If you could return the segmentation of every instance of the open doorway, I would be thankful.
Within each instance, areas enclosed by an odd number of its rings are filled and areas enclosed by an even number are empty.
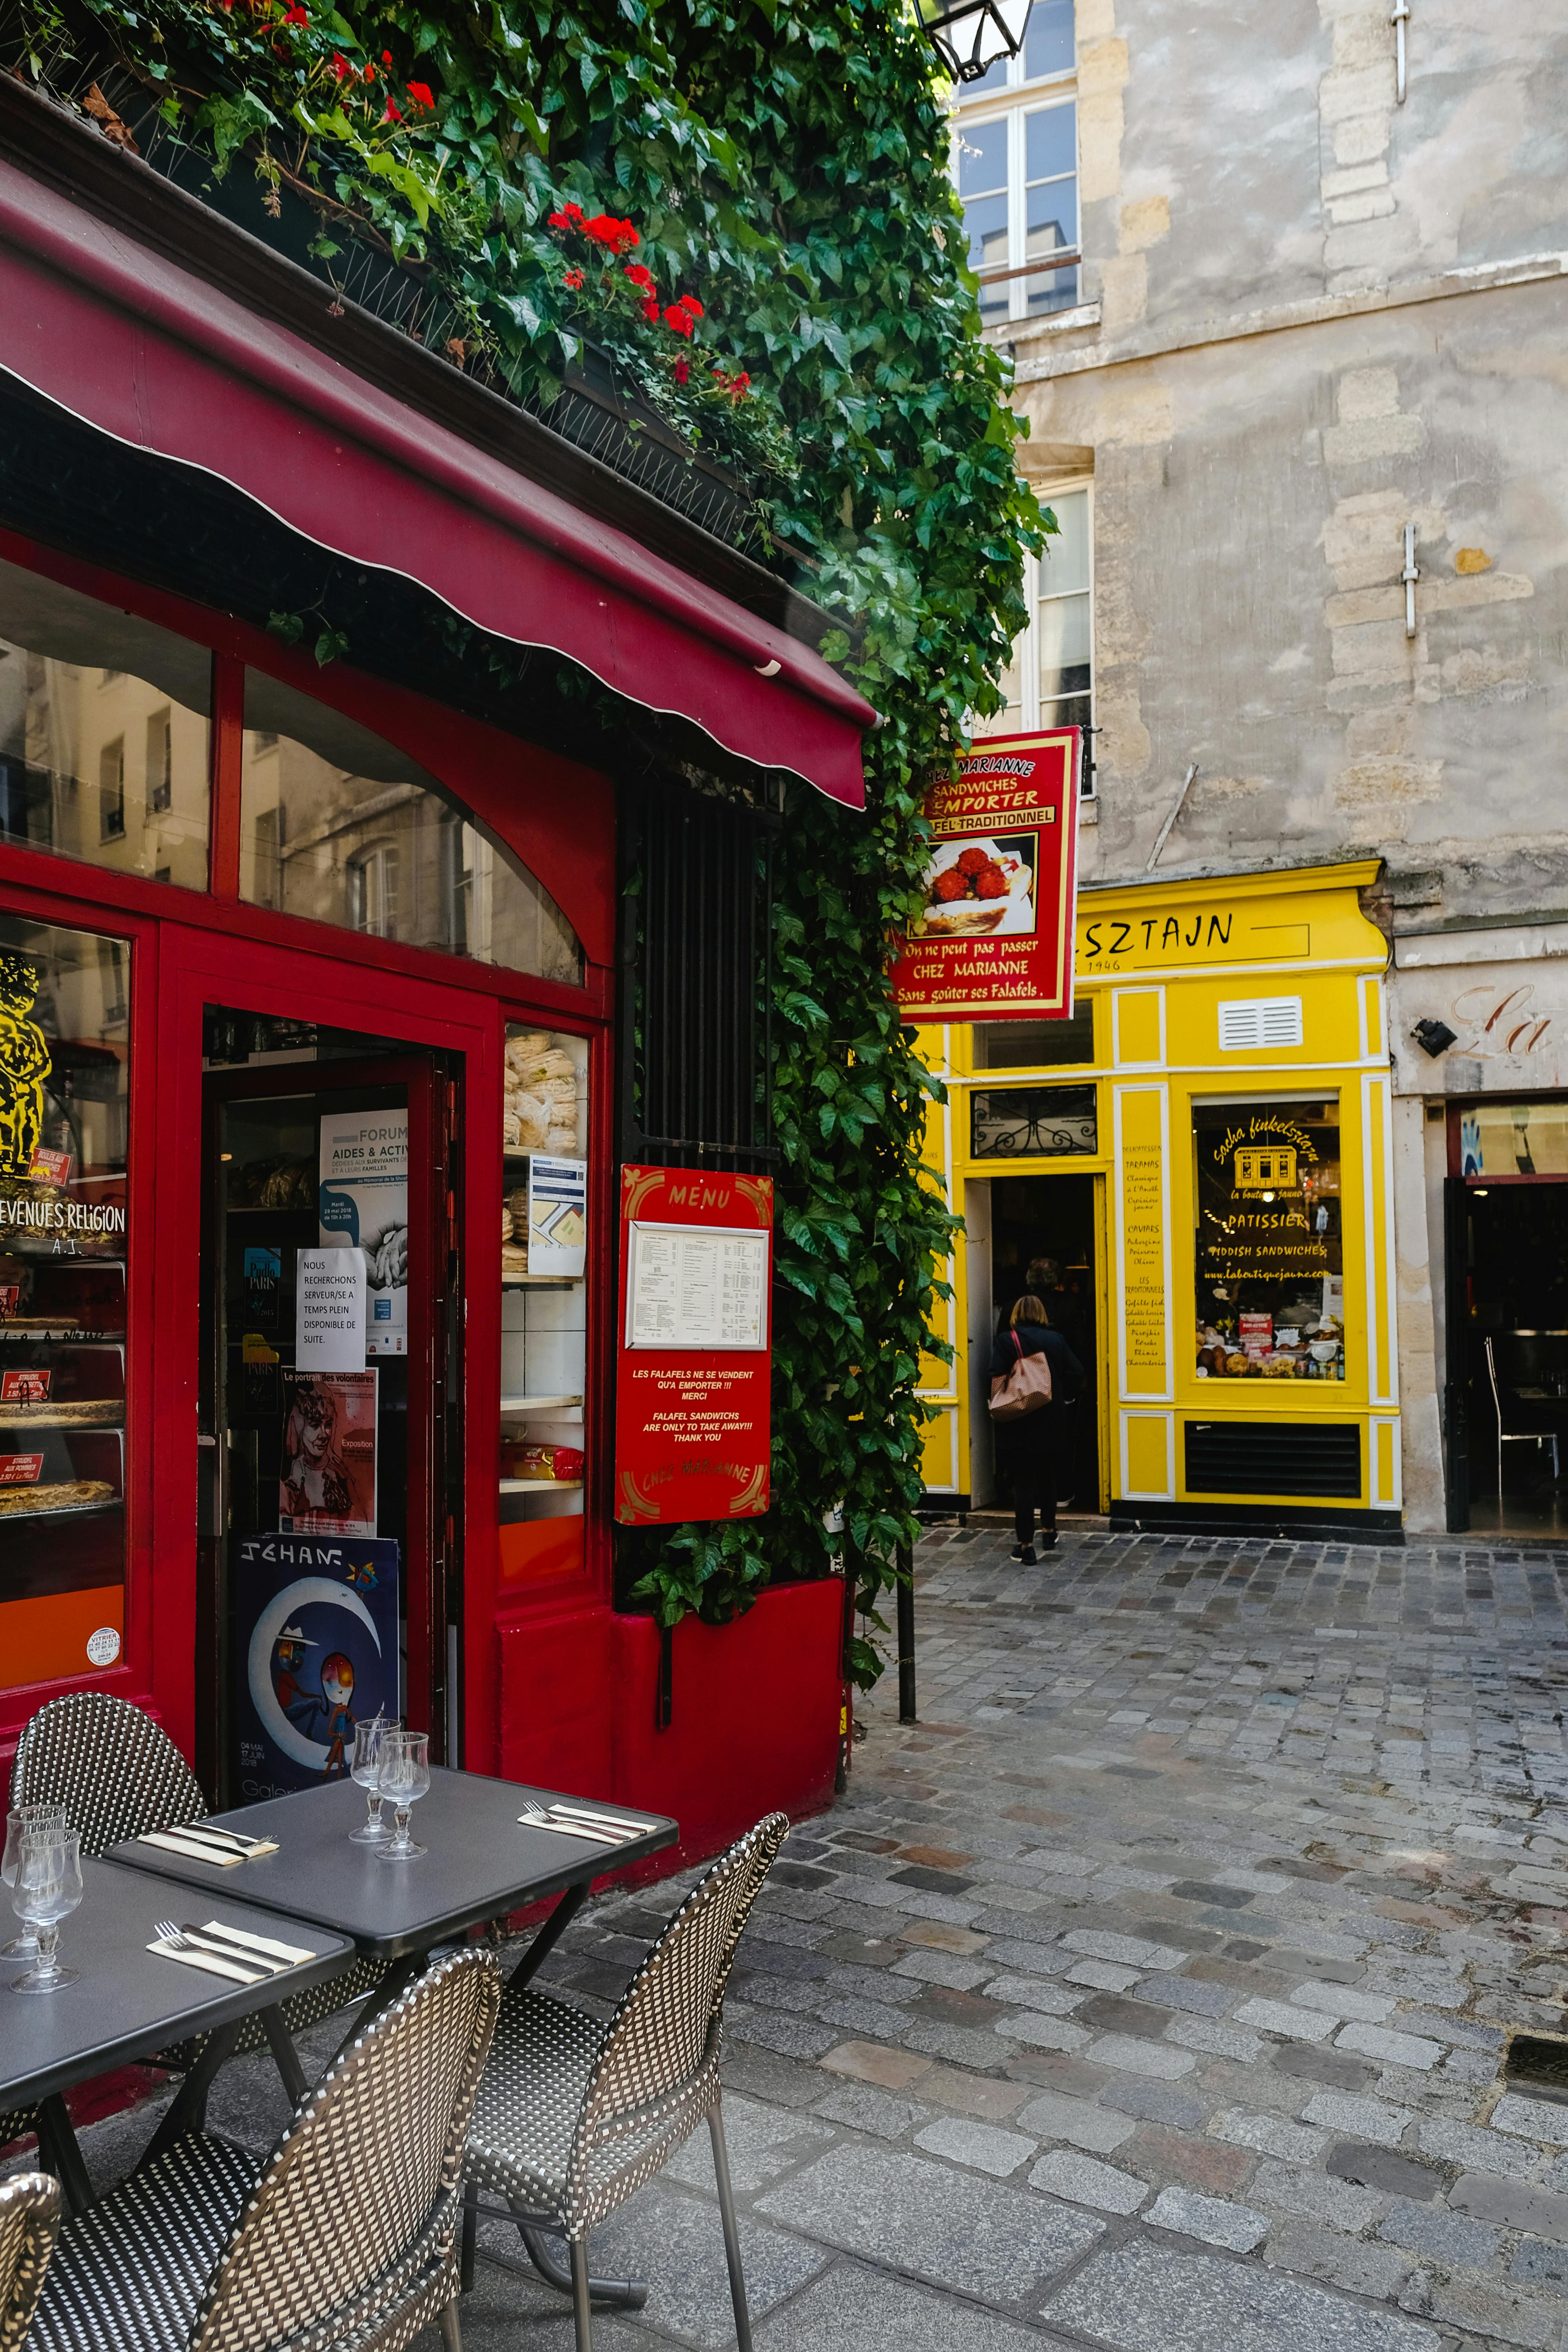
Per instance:
[[[201,1438],[205,1542],[199,1648],[213,1704],[204,1723],[203,1776],[225,1805],[347,1770],[353,1721],[377,1709],[431,1733],[431,1755],[455,1763],[452,1668],[458,1609],[453,1496],[459,1384],[451,1376],[453,1270],[447,1213],[455,1087],[438,1057],[386,1039],[208,1008],[204,1024],[205,1174]]]
[[[1448,1188],[1449,1486],[1451,1524],[1478,1532],[1568,1538],[1568,1178],[1452,1179]]]
[[[1100,1387],[1099,1286],[1096,1277],[1095,1178],[1086,1173],[994,1178],[991,1184],[992,1335],[1027,1287],[1030,1266],[1046,1260],[1058,1278],[1042,1292],[1047,1314],[1083,1365],[1086,1377],[1082,1393],[1069,1411],[1071,1424],[1061,1449],[1058,1506],[1094,1514],[1102,1508],[1098,1399]]]

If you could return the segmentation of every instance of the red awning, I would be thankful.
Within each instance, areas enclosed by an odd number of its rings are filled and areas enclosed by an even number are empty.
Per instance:
[[[638,705],[689,719],[726,749],[756,764],[791,771],[846,806],[865,806],[860,739],[877,714],[820,656],[645,548],[397,402],[323,353],[6,163],[0,161],[0,367],[76,416],[130,446],[216,475],[310,540],[354,562],[412,578],[475,625],[501,637],[561,653]]]

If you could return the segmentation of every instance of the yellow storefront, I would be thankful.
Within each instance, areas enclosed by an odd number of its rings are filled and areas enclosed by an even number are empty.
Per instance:
[[[1084,890],[1076,926],[1076,1016],[1071,1023],[987,1023],[922,1030],[925,1057],[948,1083],[949,1103],[932,1113],[927,1154],[964,1224],[943,1327],[954,1360],[926,1360],[926,1484],[931,1507],[982,1507],[994,1499],[986,1369],[994,1332],[1040,1258],[1060,1269],[1053,1312],[1093,1375],[1068,1451],[1075,1508],[1109,1513],[1113,1524],[1175,1530],[1240,1528],[1397,1536],[1401,1507],[1384,940],[1358,903],[1379,864],[1368,861],[1216,879],[1142,881]]]

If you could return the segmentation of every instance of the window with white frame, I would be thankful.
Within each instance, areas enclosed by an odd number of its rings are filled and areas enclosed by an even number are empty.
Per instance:
[[[1005,712],[986,725],[986,732],[1009,733],[1076,726],[1087,731],[1092,727],[1093,590],[1090,485],[1085,484],[1042,493],[1042,502],[1053,511],[1059,530],[1047,540],[1045,553],[1026,559],[1025,592],[1031,617],[1001,682],[1008,701]],[[1083,772],[1087,790],[1090,771],[1086,760]]]
[[[1035,0],[1019,57],[994,65],[982,80],[963,86],[955,109],[952,140],[957,180],[970,239],[970,263],[982,278],[981,316],[989,327],[1048,314],[1078,304],[1079,267],[1036,268],[1052,253],[1076,251],[1079,242],[1073,0]]]

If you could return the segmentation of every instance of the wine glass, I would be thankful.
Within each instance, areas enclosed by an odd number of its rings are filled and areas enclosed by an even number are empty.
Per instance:
[[[409,1839],[408,1823],[412,1805],[429,1791],[428,1733],[400,1730],[384,1732],[380,1747],[379,1790],[383,1798],[390,1798],[395,1807],[395,1826],[392,1840],[379,1848],[379,1858],[386,1862],[423,1856],[426,1849]]]
[[[48,1992],[78,1980],[79,1971],[60,1966],[57,1955],[60,1921],[81,1903],[83,1890],[79,1832],[60,1827],[24,1832],[18,1854],[13,1901],[16,1912],[37,1933],[38,1956],[35,1966],[12,1982],[11,1990],[21,1992]]]
[[[0,1880],[7,1888],[15,1888],[23,1833],[31,1829],[65,1828],[65,1809],[62,1803],[20,1803],[7,1813],[3,1862],[0,1862]],[[38,1951],[37,1938],[29,1928],[0,1947],[0,1958],[37,1958]]]
[[[368,1810],[366,1822],[349,1833],[351,1842],[371,1844],[383,1844],[392,1835],[382,1819],[382,1794],[380,1783],[380,1748],[384,1737],[401,1727],[398,1718],[389,1721],[379,1713],[374,1717],[356,1722],[351,1770],[353,1781],[366,1793]]]

